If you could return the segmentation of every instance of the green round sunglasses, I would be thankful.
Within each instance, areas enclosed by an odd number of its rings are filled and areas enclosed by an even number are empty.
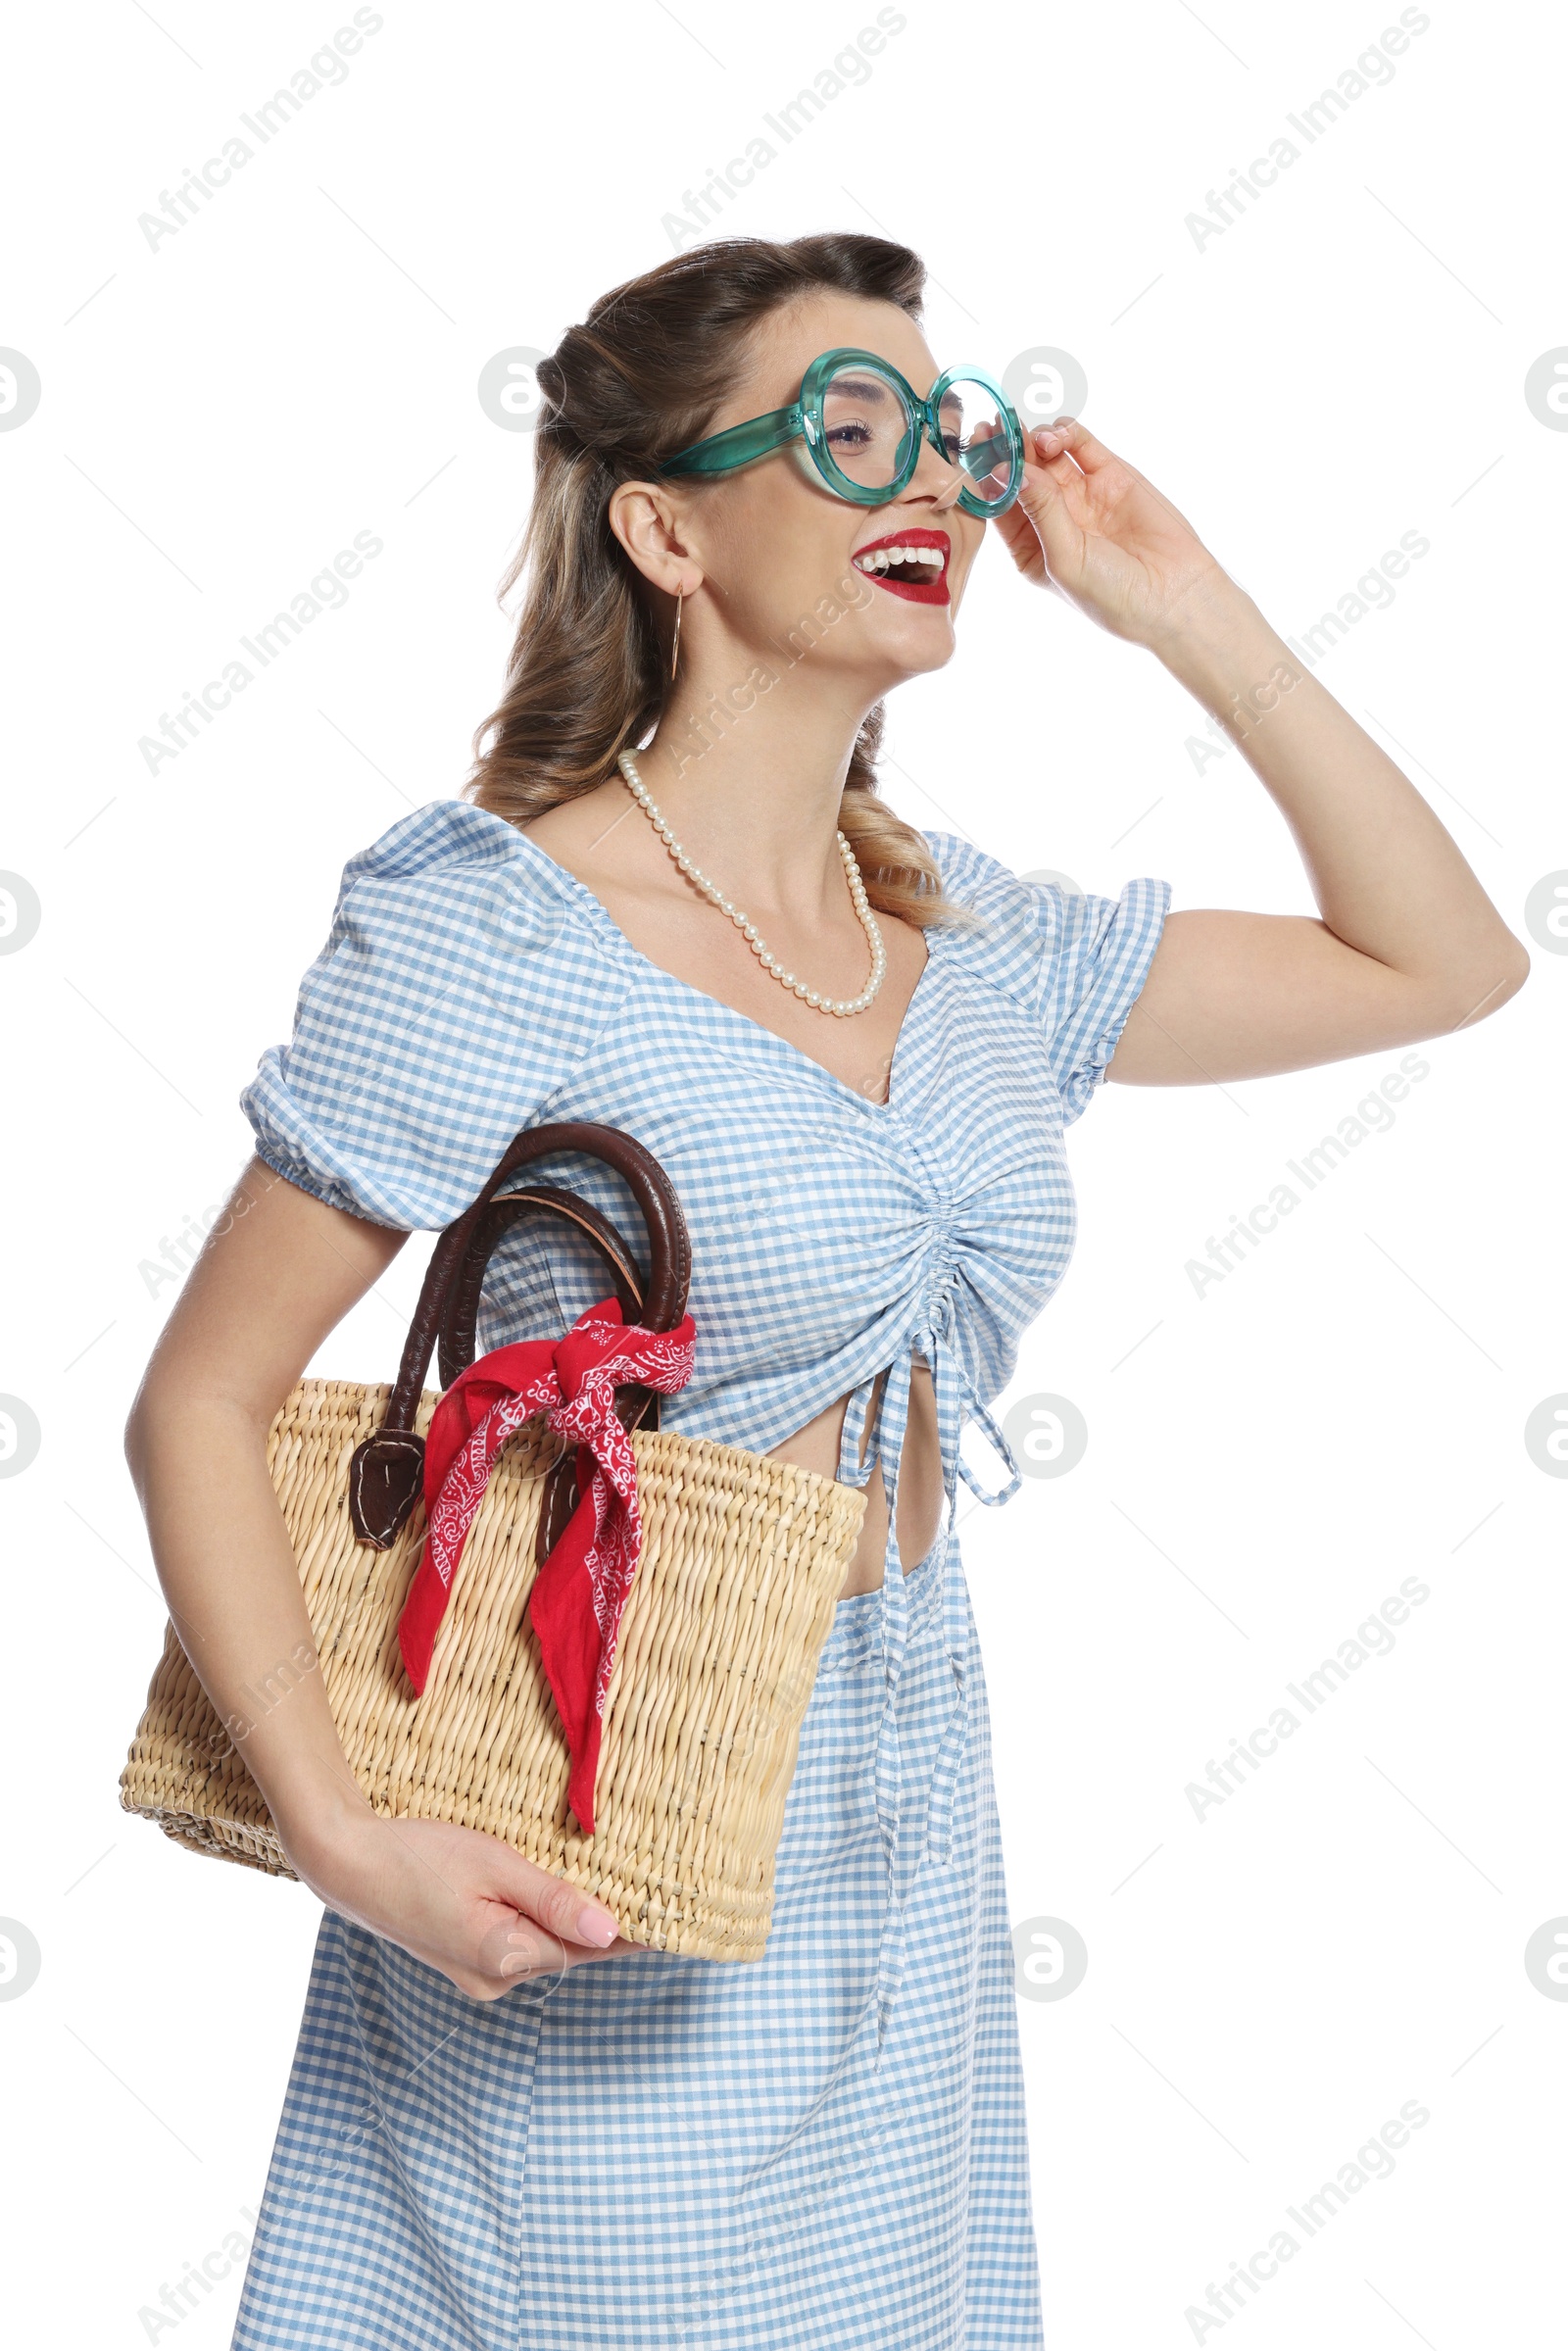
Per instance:
[[[907,486],[918,465],[922,440],[967,476],[956,502],[968,514],[992,518],[1005,512],[1016,499],[1022,480],[1025,439],[1015,411],[993,376],[970,366],[946,369],[923,401],[892,364],[866,351],[837,347],[818,356],[808,367],[795,403],[704,439],[680,451],[658,468],[662,475],[714,476],[734,470],[801,439],[828,490],[852,504],[868,507],[885,503]]]

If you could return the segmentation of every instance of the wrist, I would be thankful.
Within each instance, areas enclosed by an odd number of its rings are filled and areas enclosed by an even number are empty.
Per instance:
[[[292,1796],[286,1806],[272,1806],[274,1823],[289,1863],[301,1880],[319,1892],[323,1882],[354,1874],[385,1825],[356,1786],[333,1777]]]
[[[1225,574],[1220,573],[1195,586],[1169,623],[1150,646],[1171,675],[1224,722],[1239,709],[1255,710],[1268,706],[1305,674],[1252,599]]]
[[[1217,563],[1188,583],[1172,607],[1147,640],[1149,649],[1168,667],[1177,670],[1219,657],[1268,626],[1252,599]]]

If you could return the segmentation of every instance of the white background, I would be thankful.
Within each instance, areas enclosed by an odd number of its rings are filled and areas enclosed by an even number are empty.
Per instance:
[[[38,1940],[38,1981],[0,2010],[10,2080],[2,2197],[22,2249],[7,2295],[11,2339],[119,2351],[150,2339],[140,2312],[258,2205],[319,1910],[303,1888],[198,1863],[118,1810],[116,1785],[165,1621],[119,1436],[173,1287],[143,1269],[224,1195],[249,1148],[236,1101],[325,933],[341,862],[409,809],[458,790],[509,639],[493,592],[526,503],[532,443],[482,413],[479,369],[508,346],[547,349],[601,290],[669,255],[669,214],[873,19],[853,0],[764,10],[630,0],[571,11],[389,4],[361,53],[185,226],[151,249],[138,221],[320,47],[349,10],[89,3],[15,26],[2,152],[15,249],[0,336],[40,371],[40,407],[0,444],[8,505],[9,807],[1,862],[39,894],[38,936],[0,964],[12,1112],[0,1386],[38,1415],[38,1458],[0,1487],[6,1544],[5,1780],[11,1806],[0,1908]],[[1396,1053],[1222,1090],[1102,1092],[1071,1138],[1082,1240],[1004,1402],[1064,1395],[1088,1419],[1084,1460],[963,1529],[992,1698],[1013,1919],[1065,1919],[1088,1945],[1088,1976],[1065,2000],[1020,1999],[1049,2340],[1063,2345],[1473,2346],[1544,2340],[1559,2327],[1565,2006],[1526,1977],[1526,1938],[1568,1908],[1562,1759],[1563,1485],[1526,1453],[1526,1416],[1568,1386],[1561,1248],[1561,955],[1539,937],[1530,984],[1494,1021],[1422,1048],[1430,1074],[1245,1263],[1199,1298],[1186,1268],[1398,1062]],[[1307,627],[1409,530],[1431,550],[1321,663],[1322,680],[1404,762],[1521,938],[1529,891],[1567,863],[1559,699],[1566,435],[1531,414],[1525,372],[1568,337],[1561,240],[1563,30],[1543,12],[1433,4],[1428,28],[1239,221],[1199,248],[1185,220],[1398,18],[1394,6],[1143,0],[1092,12],[956,11],[907,0],[906,28],[724,214],[736,232],[882,227],[926,255],[935,354],[992,365],[1059,345],[1088,371],[1088,420],[1170,495],[1282,631]],[[1237,752],[1196,770],[1201,715],[1154,662],[1019,585],[996,549],[976,578],[954,665],[896,699],[884,782],[901,812],[1095,891],[1168,876],[1176,905],[1314,910],[1290,835]],[[151,773],[137,744],[362,530],[385,552],[195,743]],[[1411,1575],[1430,1596],[1253,1777],[1200,1821],[1186,1792]],[[416,1244],[323,1349],[318,1370],[386,1377],[424,1256]],[[1431,2119],[1311,2239],[1285,2217],[1412,2099]],[[1184,2314],[1284,2226],[1302,2249],[1241,2312],[1202,2334]],[[238,2277],[155,2340],[225,2344]]]

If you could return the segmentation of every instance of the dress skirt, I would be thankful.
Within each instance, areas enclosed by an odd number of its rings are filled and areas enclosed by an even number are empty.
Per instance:
[[[806,1717],[778,1852],[774,1919],[761,1961],[727,1964],[644,1951],[516,1986],[496,2002],[477,2002],[402,1949],[325,1911],[232,2351],[1043,2351],[1012,1962],[984,1686],[956,1536],[947,1536],[907,1578],[908,1630],[892,1698],[884,1660],[883,1589],[840,1601]],[[958,1613],[969,1622],[965,1669],[949,1654]]]

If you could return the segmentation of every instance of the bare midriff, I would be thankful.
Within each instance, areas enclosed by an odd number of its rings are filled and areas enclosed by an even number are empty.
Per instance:
[[[899,1478],[897,1532],[899,1552],[906,1572],[921,1563],[935,1541],[941,1524],[944,1493],[934,1387],[928,1365],[916,1354],[911,1369],[906,1429]],[[878,1589],[884,1578],[889,1507],[879,1463],[866,1483],[866,1512],[840,1595],[841,1599]],[[833,1478],[837,1473],[844,1421],[850,1399],[848,1395],[826,1408],[795,1436],[769,1449],[772,1455]],[[859,1446],[859,1459],[864,1462],[888,1376],[884,1371],[873,1394]]]

